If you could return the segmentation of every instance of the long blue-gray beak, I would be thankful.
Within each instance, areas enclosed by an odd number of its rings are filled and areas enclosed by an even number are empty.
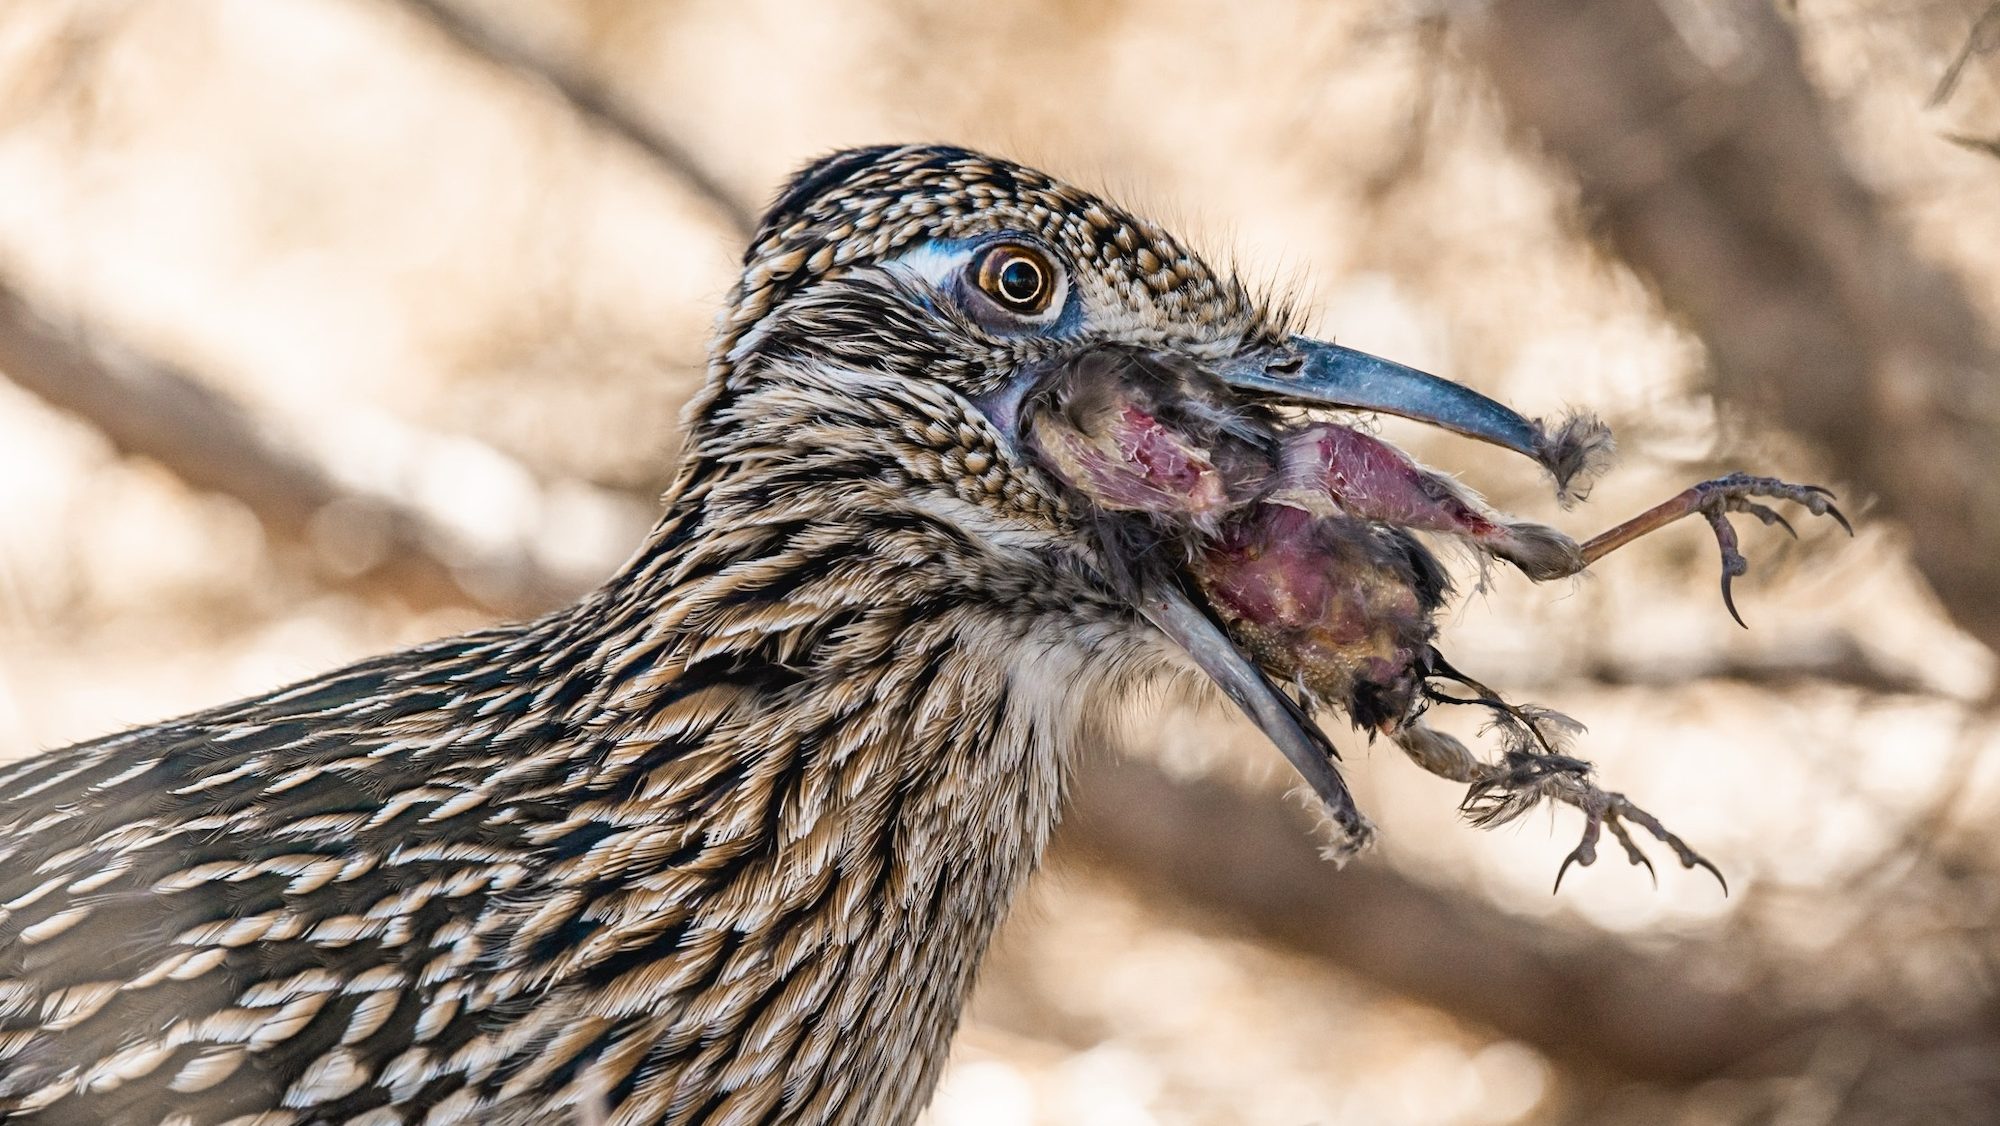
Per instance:
[[[1387,413],[1430,424],[1515,451],[1541,462],[1545,456],[1543,432],[1537,425],[1511,409],[1460,384],[1353,349],[1295,335],[1280,346],[1226,365],[1216,373],[1232,387],[1274,396],[1304,407],[1331,407]]]

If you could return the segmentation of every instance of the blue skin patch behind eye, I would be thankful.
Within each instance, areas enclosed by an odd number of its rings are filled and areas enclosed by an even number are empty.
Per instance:
[[[1046,321],[1031,321],[1016,327],[993,330],[1014,335],[1036,335],[1055,338],[1073,335],[1080,331],[1084,317],[1081,297],[1066,263],[1039,241],[1015,232],[999,232],[971,238],[930,240],[912,247],[884,263],[885,268],[905,271],[927,281],[938,290],[957,296],[964,294],[966,268],[984,248],[999,242],[1017,242],[1040,249],[1062,271],[1065,281],[1064,305],[1058,315]]]

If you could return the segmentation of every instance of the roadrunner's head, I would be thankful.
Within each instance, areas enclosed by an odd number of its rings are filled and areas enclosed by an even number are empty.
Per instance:
[[[1271,476],[1274,413],[1282,406],[1377,411],[1412,417],[1549,460],[1541,432],[1514,412],[1462,386],[1297,334],[1235,278],[1214,269],[1165,230],[1104,200],[1021,165],[948,146],[906,146],[846,150],[807,167],[782,191],[745,256],[745,271],[722,323],[708,384],[690,412],[690,455],[676,495],[722,511],[713,527],[782,523],[807,510],[925,528],[937,550],[903,557],[911,587],[881,597],[910,597],[926,564],[969,589],[958,592],[1031,615],[1042,610],[1076,616],[1076,629],[1121,618],[1130,632],[1166,639],[1246,709],[1328,800],[1345,799],[1321,736],[1190,598],[1173,544],[1176,530],[1203,527],[1206,498]],[[1137,430],[1089,422],[1130,407],[1133,395],[1145,400]],[[1189,457],[1175,435],[1202,433],[1205,456]],[[1109,446],[1078,438],[1095,431]]]

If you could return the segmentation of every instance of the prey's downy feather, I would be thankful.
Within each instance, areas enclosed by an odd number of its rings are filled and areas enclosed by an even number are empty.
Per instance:
[[[1551,425],[1539,420],[1535,423],[1537,435],[1535,455],[1555,482],[1558,501],[1566,508],[1587,498],[1594,481],[1610,468],[1616,453],[1615,439],[1608,425],[1593,412],[1577,411],[1561,416]]]

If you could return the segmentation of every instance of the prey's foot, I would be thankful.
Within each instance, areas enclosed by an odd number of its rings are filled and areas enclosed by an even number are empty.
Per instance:
[[[1629,864],[1645,868],[1657,884],[1657,871],[1630,831],[1634,824],[1669,847],[1685,868],[1703,868],[1716,878],[1726,896],[1728,883],[1717,868],[1654,817],[1620,793],[1606,791],[1593,784],[1590,763],[1559,753],[1511,749],[1500,764],[1480,764],[1460,808],[1475,824],[1484,827],[1511,821],[1546,799],[1572,805],[1585,815],[1585,824],[1579,844],[1563,859],[1552,889],[1557,892],[1570,865],[1586,867],[1594,864],[1601,835],[1607,828],[1622,847]]]
[[[1576,807],[1586,817],[1582,838],[1561,864],[1555,882],[1556,891],[1571,864],[1588,867],[1597,859],[1597,847],[1605,829],[1619,842],[1629,863],[1646,868],[1657,879],[1657,872],[1631,831],[1635,825],[1672,850],[1684,868],[1702,867],[1717,879],[1726,896],[1728,884],[1718,869],[1653,816],[1619,793],[1602,790],[1591,780],[1592,765],[1570,753],[1571,740],[1582,729],[1571,719],[1548,709],[1510,704],[1487,687],[1455,669],[1433,650],[1430,656],[1433,676],[1472,688],[1477,695],[1468,699],[1430,688],[1425,696],[1433,704],[1477,706],[1489,710],[1494,718],[1488,730],[1498,735],[1506,747],[1499,763],[1475,758],[1461,742],[1414,719],[1393,733],[1399,745],[1426,770],[1469,785],[1460,810],[1480,828],[1511,822],[1548,799]]]
[[[1722,557],[1721,593],[1726,607],[1739,626],[1748,627],[1734,603],[1731,585],[1734,578],[1748,571],[1748,560],[1739,552],[1736,534],[1727,518],[1730,513],[1749,513],[1767,526],[1775,524],[1796,538],[1796,530],[1778,511],[1751,498],[1765,498],[1794,502],[1816,516],[1831,516],[1852,537],[1853,526],[1833,503],[1834,493],[1817,485],[1796,485],[1772,478],[1737,473],[1694,486],[1694,509],[1702,514],[1714,531]]]
[[[1607,827],[1624,850],[1628,863],[1645,867],[1657,882],[1657,874],[1652,863],[1633,838],[1629,825],[1637,825],[1673,851],[1685,869],[1703,868],[1716,878],[1724,893],[1728,894],[1728,883],[1716,866],[1667,829],[1657,818],[1631,802],[1622,794],[1601,790],[1583,778],[1570,777],[1562,787],[1553,788],[1551,796],[1576,806],[1585,816],[1585,827],[1579,844],[1565,858],[1560,867],[1552,890],[1559,891],[1563,877],[1572,863],[1586,868],[1595,862],[1601,833]]]
[[[1738,624],[1747,627],[1733,600],[1732,579],[1747,572],[1748,562],[1739,549],[1738,538],[1727,516],[1739,512],[1754,516],[1766,525],[1778,525],[1796,537],[1796,532],[1785,517],[1759,499],[1779,500],[1798,504],[1814,516],[1831,516],[1851,537],[1853,526],[1833,503],[1834,493],[1820,486],[1792,484],[1773,478],[1736,473],[1695,485],[1671,499],[1583,544],[1582,555],[1586,566],[1629,542],[1683,517],[1700,513],[1716,535],[1722,562],[1721,589],[1725,605]]]

